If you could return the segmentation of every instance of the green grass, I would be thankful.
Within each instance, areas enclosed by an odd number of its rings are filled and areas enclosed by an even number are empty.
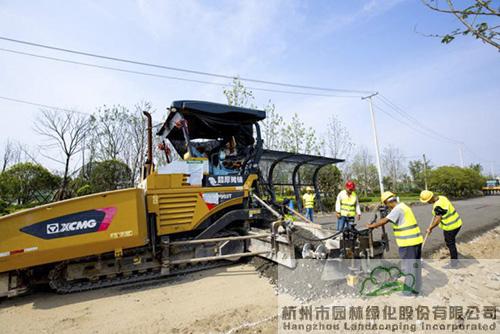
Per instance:
[[[418,202],[419,200],[419,194],[403,194],[399,196],[400,201],[408,203],[413,202]],[[373,196],[360,198],[362,203],[371,203],[380,202],[380,197],[378,194],[377,196]]]

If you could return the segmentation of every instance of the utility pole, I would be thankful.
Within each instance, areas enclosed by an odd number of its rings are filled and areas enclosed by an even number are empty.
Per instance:
[[[459,145],[459,152],[461,167],[464,168],[465,168],[465,166],[463,156],[463,145],[461,142]]]
[[[425,190],[428,190],[427,175],[427,162],[425,154],[423,154],[423,166],[424,178]]]
[[[369,104],[373,133],[375,147],[376,155],[376,161],[379,180],[379,184],[381,195],[384,191],[383,180],[382,175],[379,146],[378,137],[375,119],[375,115],[373,110],[373,106],[372,99],[374,96],[378,95],[378,91],[368,96],[360,98],[363,100],[368,100]]]

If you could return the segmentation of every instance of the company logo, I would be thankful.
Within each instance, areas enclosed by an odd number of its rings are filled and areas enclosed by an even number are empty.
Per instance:
[[[47,234],[60,233],[68,231],[75,231],[95,228],[98,222],[94,219],[89,219],[91,220],[80,221],[68,223],[64,223],[58,224],[59,223],[49,224],[47,226]]]
[[[47,227],[47,232],[48,234],[57,233],[59,232],[59,224],[55,223],[56,224],[48,224]]]
[[[360,294],[366,296],[376,296],[389,295],[396,292],[419,293],[415,290],[416,284],[416,280],[414,275],[409,273],[405,273],[395,266],[387,268],[382,266],[379,266],[371,271],[370,276],[363,281],[361,285]]]
[[[209,177],[208,178],[208,185],[211,186],[232,186],[241,185],[245,182],[243,176],[220,176],[214,177],[216,176],[211,176]]]
[[[30,235],[44,239],[52,239],[102,231],[107,230],[112,221],[114,216],[116,213],[116,208],[112,207],[84,211],[68,215],[58,217],[48,220],[36,223],[22,228],[21,231]]]

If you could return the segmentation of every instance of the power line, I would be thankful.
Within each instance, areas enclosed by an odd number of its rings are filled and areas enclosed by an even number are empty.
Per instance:
[[[13,98],[2,96],[0,96],[0,99],[23,104],[35,106],[42,108],[43,108],[62,111],[81,114],[90,116],[90,114],[82,112],[75,110],[59,107],[33,102],[27,100],[21,99]]]
[[[430,133],[432,133],[436,136],[442,138],[442,140],[448,141],[448,142],[456,144],[461,144],[462,142],[445,136],[438,132],[424,125],[417,119],[405,111],[390,100],[386,97],[381,94],[379,96],[381,101],[399,114],[417,125],[421,128]]]
[[[92,114],[81,112],[75,110],[44,104],[39,103],[26,100],[27,99],[21,99],[2,96],[0,96],[0,100],[1,99],[12,102],[24,104],[49,109],[62,111],[76,113],[85,115],[90,116],[92,116]],[[160,122],[153,124],[154,129],[155,128],[159,127],[164,124],[162,123],[164,122]]]
[[[232,80],[238,77],[229,75],[195,70],[151,63],[128,59],[109,56],[87,52],[41,44],[28,41],[21,40],[0,36],[0,40],[26,45],[58,51],[91,57],[126,63],[157,68],[162,69],[193,74],[228,79]],[[341,89],[324,87],[303,85],[272,81],[243,77],[239,77],[239,80],[244,81],[278,86],[323,91],[360,94],[368,94],[373,93],[370,91],[359,90]]]
[[[33,57],[41,59],[78,65],[120,72],[165,79],[174,80],[197,83],[200,84],[212,85],[222,87],[226,87],[230,84],[217,83],[208,81],[171,76],[147,72],[132,70],[109,66],[88,63],[55,57],[47,56],[9,49],[0,48],[0,51],[16,54]],[[357,98],[360,96],[352,95],[340,95],[305,92],[272,89],[257,87],[246,87],[251,90],[297,95],[326,97],[347,98]]]
[[[382,112],[392,119],[405,125],[409,128],[418,133],[432,138],[433,139],[437,141],[443,140],[439,137],[431,133],[424,132],[424,131],[416,127],[410,123],[397,117],[392,113],[384,109],[379,105],[374,103],[374,107],[378,110]]]

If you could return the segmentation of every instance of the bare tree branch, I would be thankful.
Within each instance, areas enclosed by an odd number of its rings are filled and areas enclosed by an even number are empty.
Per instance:
[[[87,133],[89,124],[88,118],[82,115],[67,111],[63,112],[47,109],[43,109],[41,117],[38,117],[34,127],[36,132],[48,139],[48,143],[59,148],[64,158],[64,170],[63,177],[60,189],[58,193],[58,200],[64,199],[66,194],[66,190],[69,180],[69,171],[71,158],[82,149],[82,143]],[[44,153],[43,155],[53,161],[62,162]]]

